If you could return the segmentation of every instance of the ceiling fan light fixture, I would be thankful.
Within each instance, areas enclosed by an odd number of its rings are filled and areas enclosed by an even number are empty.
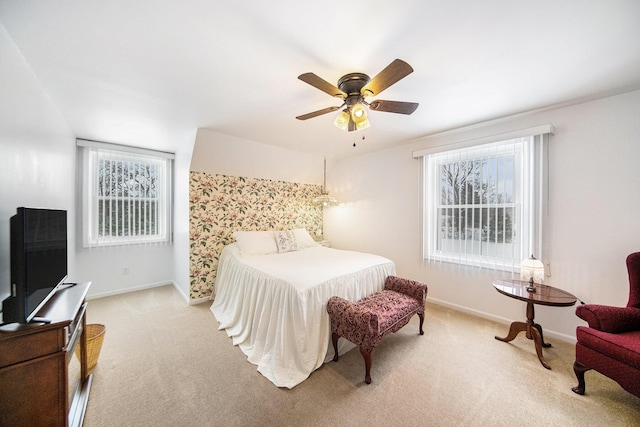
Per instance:
[[[362,122],[367,121],[367,115],[366,110],[363,104],[358,102],[351,107],[351,115],[352,119],[356,124],[357,125]]]
[[[365,118],[366,119],[357,123],[356,124],[356,129],[358,130],[362,130],[368,128],[370,125],[369,119]]]
[[[403,60],[395,59],[372,79],[366,74],[358,72],[343,75],[338,81],[336,86],[310,72],[301,74],[298,79],[332,96],[340,98],[345,102],[340,106],[335,106],[326,108],[296,117],[296,119],[305,120],[347,107],[334,118],[334,125],[340,129],[350,132],[368,128],[369,124],[367,107],[373,111],[393,113],[409,115],[413,113],[418,106],[419,103],[384,100],[374,100],[367,103],[366,98],[374,95],[378,96],[381,92],[413,72],[413,68]]]
[[[349,113],[347,109],[341,111],[336,117],[334,121],[334,125],[340,129],[342,130],[346,130],[349,122],[350,117]]]

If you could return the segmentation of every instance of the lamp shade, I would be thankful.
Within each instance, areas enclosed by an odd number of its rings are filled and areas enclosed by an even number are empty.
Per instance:
[[[327,193],[324,193],[319,196],[318,196],[313,199],[313,203],[316,205],[320,205],[324,207],[331,206],[335,206],[339,204],[338,201]]]
[[[351,108],[351,115],[352,119],[356,124],[357,125],[362,122],[366,121],[367,119],[366,109],[364,107],[361,103],[355,103]]]
[[[363,121],[356,123],[356,129],[358,130],[362,130],[368,128],[370,125],[370,123],[368,119],[363,120]]]
[[[349,122],[350,116],[347,110],[345,109],[337,115],[334,121],[334,125],[340,129],[342,130],[346,130]]]
[[[326,157],[324,160],[324,176],[323,187],[321,195],[313,198],[312,203],[316,205],[320,205],[324,207],[329,206],[335,206],[340,203],[333,197],[329,195],[326,189]]]
[[[522,260],[520,267],[521,277],[522,280],[530,281],[532,278],[534,283],[542,283],[544,279],[544,265],[541,260],[536,259],[532,254],[531,257]]]

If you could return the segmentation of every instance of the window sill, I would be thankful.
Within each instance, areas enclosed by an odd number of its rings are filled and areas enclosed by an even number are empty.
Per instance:
[[[469,267],[487,269],[510,272],[519,272],[520,269],[519,262],[511,262],[507,265],[504,261],[500,261],[489,259],[467,259],[463,260],[458,257],[442,255],[432,255],[424,258],[425,261],[430,262],[445,263],[459,265],[465,267]]]

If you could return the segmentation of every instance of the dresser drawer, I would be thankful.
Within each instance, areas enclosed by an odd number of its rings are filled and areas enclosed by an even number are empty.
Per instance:
[[[48,328],[40,326],[38,332],[33,332],[22,334],[11,334],[11,336],[4,336],[5,332],[0,332],[0,368],[17,363],[58,352],[63,349],[66,340],[64,328]]]

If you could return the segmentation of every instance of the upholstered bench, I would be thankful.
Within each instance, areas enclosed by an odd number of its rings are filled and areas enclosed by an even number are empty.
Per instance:
[[[375,293],[353,303],[336,296],[330,298],[327,305],[327,309],[331,321],[332,341],[335,353],[333,361],[338,361],[338,353],[337,344],[341,336],[358,345],[365,362],[365,383],[370,384],[371,353],[381,340],[389,333],[397,331],[407,324],[415,313],[420,317],[419,332],[423,336],[424,309],[427,292],[427,285],[423,283],[390,275],[385,281],[384,290]]]

